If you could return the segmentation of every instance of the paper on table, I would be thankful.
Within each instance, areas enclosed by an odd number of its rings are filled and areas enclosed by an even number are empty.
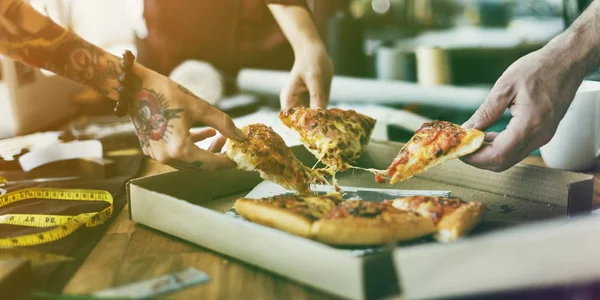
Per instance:
[[[77,141],[66,143],[50,145],[51,146],[36,148],[20,157],[19,158],[19,162],[23,170],[27,172],[37,167],[53,162],[57,161],[81,158],[103,158],[103,148],[101,142],[97,140],[89,140],[87,141]]]
[[[188,268],[179,272],[163,275],[145,280],[107,289],[93,293],[92,295],[99,298],[118,298],[146,299],[181,289],[190,286],[202,283],[210,280],[210,277],[205,273],[193,267]]]

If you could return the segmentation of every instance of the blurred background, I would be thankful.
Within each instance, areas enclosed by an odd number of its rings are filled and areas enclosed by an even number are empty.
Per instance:
[[[361,102],[412,112],[429,119],[443,119],[459,123],[464,122],[485,98],[485,93],[508,66],[520,57],[541,47],[564,29],[579,13],[588,1],[583,0],[307,0],[308,4],[334,64],[336,77],[361,79],[366,85],[376,83],[375,87],[390,87],[390,96],[384,96],[386,88],[378,88],[368,92],[375,97],[363,96],[359,99],[349,99],[353,104]],[[119,56],[124,49],[133,49],[141,63],[172,78],[235,117],[248,112],[231,102],[252,106],[277,105],[278,86],[269,91],[258,81],[240,82],[239,70],[250,69],[289,70],[293,61],[284,38],[276,34],[277,29],[264,25],[273,20],[262,0],[248,1],[229,1],[218,10],[211,8],[212,1],[182,0],[164,1],[142,0],[31,0],[34,6],[91,42]],[[4,103],[36,103],[40,97],[57,99],[65,103],[64,113],[34,125],[27,123],[35,114],[4,104],[5,109],[13,108],[12,129],[0,134],[6,136],[36,131],[78,114],[110,115],[114,103],[89,90],[48,73],[39,72],[3,58],[3,79],[0,90],[8,100],[0,100],[0,110]],[[275,46],[263,53],[251,46],[233,51],[221,51],[226,42],[207,35],[212,31],[226,29],[228,17],[242,20],[239,26],[250,28],[259,27]],[[440,86],[455,88],[465,95],[478,95],[471,99],[465,98],[464,106],[455,101],[444,102],[448,95]],[[389,133],[391,140],[405,140],[412,134],[401,127],[390,126]],[[345,96],[335,92],[335,78],[331,103],[344,104]],[[251,100],[229,99],[241,92],[255,95]],[[39,79],[28,87],[21,84],[28,75]],[[424,93],[430,98],[439,94],[439,102],[421,101]],[[508,120],[508,115],[493,130],[501,130]],[[402,92],[406,86],[418,92],[413,95]],[[263,5],[262,9],[245,10],[252,5]]]

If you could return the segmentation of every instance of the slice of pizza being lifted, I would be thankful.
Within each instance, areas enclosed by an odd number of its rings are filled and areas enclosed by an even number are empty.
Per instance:
[[[279,112],[279,118],[284,125],[298,133],[304,146],[320,161],[328,167],[330,175],[337,171],[345,171],[349,169],[352,163],[358,159],[364,150],[364,147],[369,143],[370,137],[375,125],[376,120],[352,110],[344,110],[335,108],[329,109],[291,108]]]
[[[484,141],[485,133],[475,129],[463,129],[458,125],[445,121],[431,121],[423,124],[422,126],[401,150],[387,170],[387,174],[391,179],[391,184],[397,183],[448,161],[474,152],[480,148]],[[382,181],[378,178],[378,182]]]
[[[456,198],[449,198],[425,196],[410,196],[412,197],[400,198],[390,201],[394,207],[404,210],[412,211],[429,218],[436,224],[437,230],[435,237],[438,241],[447,242],[455,240],[465,235],[480,223],[484,216],[487,209],[481,202],[466,202]]]
[[[224,147],[226,155],[237,164],[238,168],[247,171],[259,171],[261,178],[272,181],[289,190],[293,190],[303,195],[311,195],[310,184],[326,184],[325,179],[317,172],[307,167],[298,160],[293,153],[287,146],[282,138],[271,128],[263,124],[252,124],[241,128],[242,132],[246,135],[247,139],[243,141],[228,140]]]
[[[340,203],[342,199],[340,194],[331,194],[323,196],[309,196],[305,197],[297,196],[277,196],[269,198],[255,199],[243,198],[236,200],[234,207],[237,213],[249,221],[277,229],[285,231],[289,233],[308,238],[312,238],[311,229],[313,222],[325,216],[336,204]]]
[[[361,246],[391,243],[413,239],[429,235],[437,231],[431,219],[409,211],[397,209],[389,203],[381,203],[357,200],[346,200],[332,209],[321,219],[314,222],[312,226],[312,235],[314,239],[328,244],[344,246]]]

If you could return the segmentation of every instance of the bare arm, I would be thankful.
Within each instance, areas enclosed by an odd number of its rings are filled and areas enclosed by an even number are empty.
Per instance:
[[[229,159],[195,147],[194,143],[216,133],[211,129],[192,136],[189,131],[194,122],[200,121],[217,129],[225,136],[238,139],[245,138],[229,117],[174,82],[136,63],[133,67],[134,83],[131,91],[134,96],[129,108],[129,114],[135,126],[144,153],[164,163],[170,164],[181,169],[212,169],[233,165]],[[9,57],[37,67],[49,70],[57,74],[90,86],[94,88],[104,95],[114,100],[118,98],[117,88],[120,84],[117,79],[121,72],[120,59],[91,44],[42,15],[22,0],[0,0],[0,53]],[[219,145],[214,145],[213,150],[219,150]]]
[[[541,49],[523,57],[511,65],[497,81],[486,100],[470,119],[462,126],[469,128],[487,129],[501,117],[504,111],[508,108],[512,117],[506,129],[499,133],[493,132],[487,133],[487,143],[476,153],[464,158],[464,161],[477,167],[497,171],[506,170],[522,160],[534,150],[548,143],[555,133],[559,123],[564,116],[572,101],[579,86],[586,75],[597,67],[600,61],[600,1],[594,1],[582,15],[565,31],[556,37]]]
[[[291,77],[286,89],[285,87],[280,96],[281,100],[282,108],[297,106],[305,106],[310,103],[311,107],[325,108],[328,102],[331,82],[333,74],[333,66],[309,12],[306,8],[296,5],[268,4],[268,6],[291,45],[294,50],[295,58],[295,62],[291,72]]]

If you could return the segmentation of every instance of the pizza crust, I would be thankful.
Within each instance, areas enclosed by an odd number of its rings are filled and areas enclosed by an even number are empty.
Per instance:
[[[451,214],[443,218],[437,225],[438,231],[434,236],[438,241],[445,242],[450,242],[458,239],[464,236],[478,225],[483,219],[486,210],[484,205],[479,202],[470,202],[465,205],[460,207]]]
[[[328,244],[350,246],[364,246],[398,242],[413,239],[431,234],[435,231],[435,227],[430,219],[418,215],[413,213],[404,212],[401,214],[393,217],[387,220],[364,218],[328,219],[322,219],[317,221],[313,224],[311,232],[314,239]]]
[[[255,223],[281,230],[299,236],[309,238],[311,237],[311,230],[312,222],[309,218],[296,214],[289,210],[272,206],[264,203],[259,203],[255,202],[251,199],[239,199],[235,202],[234,207],[237,213],[246,219]]]
[[[482,221],[487,209],[483,203],[479,202],[466,202],[456,198],[431,197],[427,196],[410,196],[412,197],[400,198],[391,201],[392,205],[396,208],[417,213],[425,217],[430,218],[437,228],[437,232],[433,237],[440,242],[450,242],[458,239],[466,235]]]

